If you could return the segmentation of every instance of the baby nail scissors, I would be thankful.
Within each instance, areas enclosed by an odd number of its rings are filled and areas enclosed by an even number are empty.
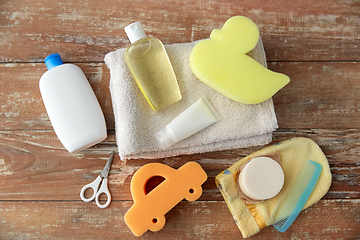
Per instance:
[[[93,200],[95,198],[96,205],[100,208],[105,208],[109,205],[111,201],[111,197],[110,193],[108,189],[108,175],[112,161],[114,153],[114,151],[113,151],[104,168],[100,175],[92,182],[84,186],[81,190],[80,195],[81,199],[85,202],[89,202]],[[107,200],[105,204],[100,204],[99,200],[99,196],[103,193],[107,195]],[[84,194],[87,189],[90,189],[88,188],[92,188],[94,191],[93,195],[89,198],[85,198]],[[100,182],[102,181],[100,189],[99,190]]]

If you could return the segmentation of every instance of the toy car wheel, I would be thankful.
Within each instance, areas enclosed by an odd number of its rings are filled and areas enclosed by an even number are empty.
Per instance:
[[[158,231],[164,227],[165,223],[166,219],[165,221],[165,216],[157,216],[152,219],[151,220],[151,224],[149,229],[152,231]]]
[[[202,193],[202,189],[201,187],[197,187],[195,188],[189,188],[189,189],[186,195],[185,194],[185,199],[189,201],[193,201],[197,200],[201,195]]]

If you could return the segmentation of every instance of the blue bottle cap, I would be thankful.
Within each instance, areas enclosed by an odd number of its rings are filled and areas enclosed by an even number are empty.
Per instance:
[[[45,63],[48,69],[49,70],[55,67],[63,64],[63,62],[59,54],[52,54],[48,56],[44,59]]]

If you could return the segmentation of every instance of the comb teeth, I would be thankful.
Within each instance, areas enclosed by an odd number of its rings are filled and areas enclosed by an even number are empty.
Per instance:
[[[319,163],[309,160],[308,160],[303,168],[289,194],[284,205],[280,210],[278,214],[279,216],[283,217],[281,220],[274,224],[274,226],[277,230],[281,232],[285,232],[290,226],[304,207],[314,188],[319,178],[322,168],[322,167]]]
[[[274,224],[274,226],[279,227],[277,228],[282,228],[282,227],[286,222],[288,219],[288,217],[287,217],[283,219]]]

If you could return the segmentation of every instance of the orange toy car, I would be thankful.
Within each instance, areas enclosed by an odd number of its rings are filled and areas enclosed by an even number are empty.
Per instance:
[[[202,195],[202,189],[201,185],[207,180],[207,174],[197,162],[188,162],[177,170],[174,169],[166,165],[158,163],[150,163],[140,168],[134,175],[131,182],[131,191],[134,202],[133,206],[128,210],[124,217],[126,223],[135,236],[140,236],[148,230],[155,231],[161,230],[165,224],[165,214],[178,204],[184,198],[189,201],[195,201]],[[147,194],[146,195],[145,188],[147,183],[151,177],[160,176],[166,179],[158,185],[158,186]]]

